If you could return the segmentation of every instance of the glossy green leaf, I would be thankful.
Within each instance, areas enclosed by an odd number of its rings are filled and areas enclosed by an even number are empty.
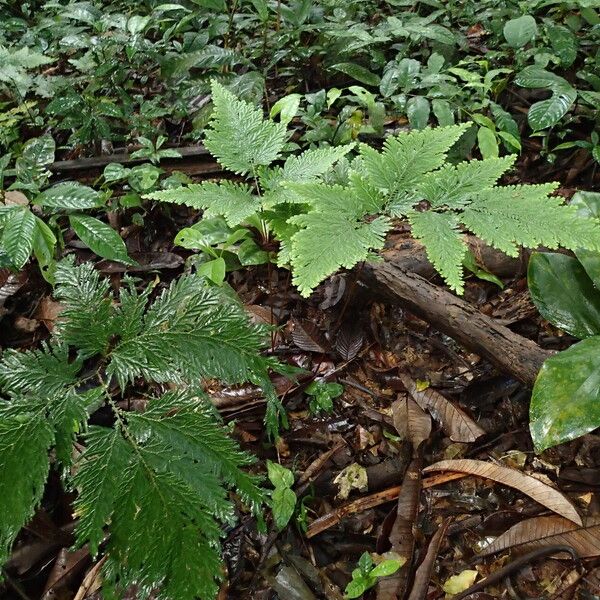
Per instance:
[[[528,113],[528,122],[534,131],[538,131],[555,125],[561,120],[571,107],[577,98],[577,91],[569,85],[556,90],[550,98],[536,103],[531,106]]]
[[[51,283],[54,282],[53,272],[55,263],[55,250],[57,242],[56,238],[53,232],[44,221],[35,216],[35,229],[33,235],[33,243],[32,248],[39,265],[41,272],[45,279]]]
[[[345,62],[343,63],[338,63],[331,66],[331,68],[341,72],[366,85],[377,86],[380,84],[380,78],[378,74],[373,73],[364,67],[354,63]]]
[[[11,211],[5,223],[0,242],[0,248],[4,254],[6,254],[11,261],[14,268],[19,269],[26,263],[31,253],[33,245],[33,239],[35,224],[35,217],[29,208],[20,206]]]
[[[276,487],[272,494],[272,505],[273,515],[276,527],[280,530],[284,528],[288,523],[293,514],[297,500],[296,494],[289,487]]]
[[[273,485],[275,487],[291,487],[294,482],[294,476],[291,470],[284,467],[279,464],[269,460],[267,460],[267,472],[269,480]]]
[[[484,159],[491,158],[497,158],[499,155],[499,149],[496,137],[493,131],[487,127],[480,127],[477,134],[478,146],[482,156]]]
[[[572,440],[600,426],[600,336],[594,336],[580,342],[566,350],[546,360],[538,375],[534,388],[530,408],[530,430],[536,450],[540,452],[549,447]]]
[[[402,566],[403,562],[399,560],[390,559],[386,559],[379,563],[370,573],[371,576],[376,577],[385,577],[394,574]]]
[[[226,273],[226,263],[223,257],[218,257],[218,258],[202,263],[197,267],[197,274],[205,277],[217,285],[221,285],[225,279]]]
[[[81,241],[100,257],[132,265],[136,263],[127,255],[126,246],[119,234],[111,227],[95,218],[85,215],[70,215],[70,222],[71,226]]]
[[[528,271],[528,282],[531,298],[543,317],[561,329],[579,338],[585,338],[600,334],[600,294],[583,267],[577,259],[558,253],[534,253],[530,259]]]
[[[521,48],[534,39],[537,33],[537,25],[535,19],[530,15],[523,15],[523,16],[507,21],[504,26],[503,31],[504,36],[509,45],[515,48]]]
[[[422,96],[415,96],[408,101],[406,110],[408,119],[410,124],[413,129],[424,129],[428,124],[430,112],[430,104],[428,99]]]
[[[102,196],[96,191],[88,186],[82,185],[76,182],[61,182],[47,189],[35,198],[34,203],[43,206],[44,208],[68,210],[83,210],[95,208],[102,204]]]

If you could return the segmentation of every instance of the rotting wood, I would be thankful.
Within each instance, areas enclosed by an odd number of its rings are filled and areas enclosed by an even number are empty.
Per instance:
[[[361,283],[369,287],[372,292],[378,294],[391,301],[398,302],[442,332],[454,339],[466,348],[488,360],[501,371],[511,375],[531,388],[543,362],[554,353],[541,348],[534,342],[516,334],[493,319],[481,313],[478,309],[461,298],[441,287],[433,284],[414,272],[414,265],[409,271],[405,266],[405,261],[399,258],[396,250],[384,254],[385,262],[365,264],[359,275]]]

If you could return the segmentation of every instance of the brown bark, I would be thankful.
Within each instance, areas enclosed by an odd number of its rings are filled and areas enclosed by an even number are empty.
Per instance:
[[[493,319],[481,313],[477,308],[445,289],[431,283],[405,266],[414,260],[406,261],[395,251],[386,254],[386,259],[383,263],[366,264],[361,271],[361,282],[366,285],[374,292],[383,296],[392,301],[400,303],[442,332],[450,336],[466,348],[487,359],[499,369],[531,387],[543,363],[552,353],[541,348],[533,342],[513,332]]]

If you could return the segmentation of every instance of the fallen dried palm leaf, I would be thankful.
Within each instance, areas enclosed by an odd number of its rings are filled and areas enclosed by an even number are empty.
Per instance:
[[[438,392],[430,388],[419,391],[415,381],[406,374],[401,373],[399,377],[407,390],[419,406],[424,410],[428,410],[435,420],[439,422],[447,435],[455,442],[473,442],[486,433],[477,423]]]
[[[562,493],[537,479],[514,469],[483,461],[467,459],[459,459],[455,460],[444,460],[424,468],[424,473],[429,473],[443,471],[451,471],[464,473],[490,479],[502,484],[516,489],[552,511],[581,526],[582,524],[581,518],[572,504]]]
[[[480,552],[479,556],[485,556],[509,549],[515,549],[521,552],[527,552],[539,547],[562,545],[569,546],[582,558],[600,556],[600,520],[590,523],[583,527],[579,527],[569,520],[561,517],[552,515],[531,518],[515,524]]]

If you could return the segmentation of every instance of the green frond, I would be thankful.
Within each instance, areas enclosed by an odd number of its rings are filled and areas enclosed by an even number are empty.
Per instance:
[[[548,195],[556,188],[556,184],[543,184],[541,185],[507,186],[494,188],[480,192],[464,210],[460,218],[461,222],[471,231],[493,246],[511,256],[518,256],[518,245],[531,248],[535,248],[541,245],[551,248],[564,247],[570,249],[583,247],[600,251],[600,226],[595,219],[584,219],[578,216],[576,208],[563,204],[563,198]]]
[[[123,474],[121,484],[116,494],[110,529],[111,535],[108,543],[104,593],[106,598],[122,599],[125,589],[135,586],[142,591],[142,599],[154,589],[160,590],[160,598],[172,600],[213,600],[218,590],[217,582],[222,578],[218,540],[221,532],[218,524],[206,510],[194,490],[171,473],[152,469],[148,462],[153,455],[139,446]]]
[[[110,339],[115,334],[113,321],[114,311],[111,300],[108,295],[109,287],[108,280],[100,278],[92,263],[85,263],[76,267],[71,260],[65,259],[57,265],[55,276],[57,286],[55,294],[56,298],[64,304],[57,326],[57,336],[63,343],[78,348],[81,357],[86,358],[99,354],[104,354],[108,350]]]
[[[514,164],[515,154],[506,157],[464,162],[457,165],[445,165],[441,168],[424,176],[422,181],[417,185],[417,194],[419,199],[425,199],[434,207],[446,206],[450,208],[461,208],[478,192],[493,187],[501,176]]]
[[[335,147],[326,147],[307,150],[301,154],[288,157],[282,167],[276,167],[262,170],[260,177],[261,185],[265,191],[262,202],[265,209],[284,203],[303,203],[302,197],[293,191],[287,184],[294,183],[308,183],[317,182],[332,169],[333,165],[354,148],[354,143],[345,146]]]
[[[252,464],[255,460],[249,455],[241,451],[235,441],[226,435],[226,428],[217,426],[218,421],[212,408],[208,406],[206,399],[199,397],[190,390],[165,393],[160,399],[153,399],[144,413],[132,414],[128,420],[132,431],[142,439],[147,431],[151,431],[154,436],[169,449],[168,455],[178,467],[187,466],[184,476],[188,484],[195,488],[197,479],[209,475],[223,486],[235,489],[243,501],[256,513],[264,497],[255,479],[244,472],[240,468]],[[218,514],[221,509],[214,502],[208,508],[223,520],[232,516],[228,506],[226,513]]]
[[[91,555],[95,557],[99,545],[105,535],[103,529],[113,513],[118,489],[134,449],[126,441],[118,428],[112,429],[94,426],[89,428],[85,438],[86,447],[79,459],[73,483],[78,495],[75,504],[75,515],[78,519],[75,534],[79,546],[89,541]]]
[[[377,187],[388,195],[388,200],[392,203],[396,203],[407,195],[411,196],[415,187],[426,173],[438,168],[443,164],[448,151],[467,129],[471,123],[467,123],[453,126],[433,129],[429,128],[400,134],[386,139],[382,153],[364,144],[360,145],[360,154],[364,172]]]
[[[250,104],[239,99],[217,82],[212,81],[212,98],[214,106],[210,128],[206,131],[205,145],[211,154],[227,169],[237,174],[254,174],[258,166],[270,164],[278,158],[289,136],[285,124],[275,122],[264,118],[261,110]]]
[[[302,296],[307,297],[321,281],[341,268],[351,268],[359,262],[368,259],[371,250],[377,250],[383,247],[385,235],[391,224],[385,217],[380,217],[370,222],[364,222],[356,218],[352,219],[341,210],[322,212],[316,211],[294,217],[289,221],[302,228],[292,239],[291,261],[293,269],[293,282],[298,288]]]
[[[45,417],[43,411],[28,414],[20,413],[14,416],[4,414],[0,422],[0,496],[2,503],[2,510],[0,510],[0,565],[8,559],[12,545],[21,528],[29,521],[41,499],[49,470],[48,451],[52,445],[54,438],[52,429]]]
[[[457,217],[449,213],[439,213],[432,211],[419,212],[413,211],[408,216],[414,238],[422,241],[425,246],[428,258],[452,290],[460,294],[464,292],[463,279],[463,262],[467,249],[460,233],[457,229]]]
[[[191,184],[185,187],[154,192],[144,197],[151,199],[177,204],[182,204],[200,210],[204,210],[204,217],[223,216],[229,225],[233,227],[241,223],[260,209],[260,198],[252,193],[252,189],[249,185],[236,183],[223,179],[220,183],[210,182],[203,182],[199,184]]]
[[[43,393],[50,396],[67,386],[76,384],[78,380],[77,376],[82,364],[79,360],[69,362],[69,348],[65,345],[50,345],[44,342],[39,349],[21,352],[10,349],[5,351],[0,362],[0,386],[7,392],[12,394]]]
[[[224,294],[222,290],[207,286],[202,278],[194,275],[187,275],[174,282],[158,297],[145,314],[143,331],[130,338],[122,337],[111,353],[107,373],[116,377],[122,387],[139,377],[158,382],[176,382],[193,381],[202,378],[217,378],[229,383],[249,382],[259,374],[266,372],[265,362],[259,353],[264,346],[265,335],[262,329],[251,325],[243,309]]]

